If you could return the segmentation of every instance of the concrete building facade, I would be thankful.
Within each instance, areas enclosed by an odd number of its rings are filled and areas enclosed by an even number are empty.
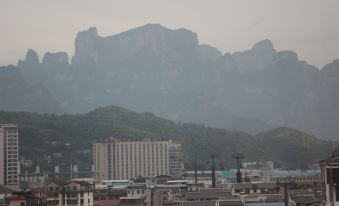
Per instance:
[[[333,149],[331,158],[327,160],[322,160],[319,162],[321,171],[321,180],[322,194],[322,198],[324,205],[339,206],[339,148],[336,144]]]
[[[0,124],[0,185],[18,185],[19,181],[19,177],[20,169],[18,153],[19,149],[18,136],[18,129],[17,125],[7,124]]]
[[[69,182],[61,181],[54,181],[47,184],[47,188],[46,197],[47,206],[93,206],[93,194],[94,186],[88,182],[82,181],[73,181]]]
[[[104,140],[94,143],[93,148],[94,174],[96,181],[99,181],[113,179],[128,179],[140,177],[151,177],[161,175],[180,176],[183,168],[181,148],[181,144],[170,141],[120,141],[112,139],[108,140]]]

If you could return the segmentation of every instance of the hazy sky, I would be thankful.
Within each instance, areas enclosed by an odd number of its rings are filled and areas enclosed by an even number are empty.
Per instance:
[[[0,0],[0,65],[9,64],[15,64],[19,58],[23,58],[28,48],[32,48],[38,52],[40,57],[46,52],[67,51],[69,56],[73,56],[74,40],[77,32],[93,26],[97,26],[100,37],[117,33],[149,23],[159,23],[166,27],[173,29],[184,27],[197,33],[200,42],[212,45],[224,52],[231,52],[245,50],[251,48],[255,42],[266,38],[271,39],[277,50],[293,50],[297,52],[300,58],[319,67],[339,57],[339,0],[333,0],[203,0],[125,0],[119,1],[108,0]]]

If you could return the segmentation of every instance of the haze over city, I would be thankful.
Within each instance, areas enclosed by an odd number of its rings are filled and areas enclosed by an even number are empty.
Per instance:
[[[126,0],[122,1],[106,0],[95,1],[83,0],[33,1],[1,0],[0,8],[0,206],[7,206],[339,206],[339,26],[339,0],[318,1],[312,0],[217,0],[213,1],[191,0]]]

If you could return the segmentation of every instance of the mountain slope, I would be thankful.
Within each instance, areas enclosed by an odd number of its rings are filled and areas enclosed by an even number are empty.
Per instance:
[[[37,83],[41,82],[58,101],[67,113],[85,113],[99,106],[112,105],[122,106],[140,112],[151,112],[163,117],[182,122],[194,122],[221,128],[232,129],[236,128],[254,134],[274,127],[285,126],[299,129],[316,135],[322,138],[335,139],[339,138],[337,124],[339,120],[337,92],[339,88],[337,75],[339,68],[336,61],[321,70],[299,59],[297,54],[291,51],[276,51],[272,42],[266,39],[257,43],[247,51],[222,54],[218,49],[199,43],[197,34],[186,29],[169,29],[157,24],[150,24],[121,33],[105,37],[100,36],[95,27],[79,32],[75,40],[75,52],[70,64],[66,53],[61,52],[44,54],[41,64],[34,50],[29,50],[24,60],[19,61],[18,66],[28,82]]]
[[[330,149],[330,142],[325,142],[320,140],[315,137],[300,131],[288,128],[281,127],[270,131],[259,133],[256,137],[264,153],[269,153],[272,159],[276,159],[276,165],[283,165],[289,168],[293,168],[297,167],[302,168],[307,166],[304,160],[305,158],[310,160],[319,158],[321,156],[326,156],[327,152],[325,151]]]
[[[299,168],[328,156],[330,152],[331,142],[319,140],[307,134],[286,128],[282,130],[274,130],[270,132],[263,133],[257,136],[252,136],[245,133],[212,128],[194,124],[177,124],[171,121],[155,116],[150,113],[146,113],[140,114],[120,107],[112,106],[99,108],[85,114],[55,116],[57,115],[44,115],[20,112],[0,112],[0,123],[14,123],[19,125],[20,131],[20,153],[27,158],[32,159],[39,164],[44,165],[43,156],[53,156],[54,152],[61,153],[65,156],[71,155],[72,159],[83,165],[89,166],[91,159],[90,155],[83,161],[83,156],[79,155],[78,150],[91,149],[93,141],[97,139],[112,137],[127,139],[172,139],[181,141],[183,144],[186,167],[192,169],[194,162],[198,162],[199,168],[208,169],[210,164],[209,159],[210,154],[215,153],[217,156],[217,162],[225,164],[228,167],[234,167],[235,161],[231,158],[232,154],[241,152],[245,154],[247,161],[271,160],[276,162],[278,167],[295,168]],[[287,155],[281,150],[291,151]],[[72,144],[66,148],[65,143]],[[291,158],[291,156],[297,156],[300,158]],[[63,160],[53,159],[56,162]]]
[[[52,97],[43,85],[37,83],[33,84],[27,83],[22,77],[18,68],[14,66],[4,66],[0,68],[0,109],[10,111],[20,111],[43,112],[49,112],[59,113],[63,111],[57,101]]]

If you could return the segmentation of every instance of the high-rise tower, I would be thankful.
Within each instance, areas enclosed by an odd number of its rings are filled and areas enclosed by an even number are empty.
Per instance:
[[[18,129],[17,125],[7,124],[0,124],[0,185],[18,185],[19,183],[19,174],[20,170],[19,163],[19,156],[18,152],[19,148],[18,139]]]

